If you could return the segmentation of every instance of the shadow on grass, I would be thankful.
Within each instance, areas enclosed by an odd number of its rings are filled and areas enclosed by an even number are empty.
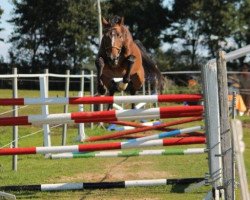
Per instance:
[[[184,184],[186,185],[182,184],[174,184],[173,186],[172,184],[171,193],[184,193],[184,190],[190,185],[188,184]]]
[[[16,195],[17,199],[39,199],[42,197],[40,196],[38,191],[20,191],[20,192],[13,194]]]
[[[176,184],[172,185],[170,192],[173,193],[206,193],[212,189],[208,186],[206,186],[204,185],[200,187],[198,185],[197,188],[195,188],[189,192],[185,192],[185,189],[189,187],[192,184]]]

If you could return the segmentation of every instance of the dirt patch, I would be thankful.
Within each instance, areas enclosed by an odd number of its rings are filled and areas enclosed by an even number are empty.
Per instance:
[[[103,179],[103,175],[102,174],[98,174],[92,173],[82,172],[84,173],[79,173],[72,176],[62,176],[56,180],[57,183],[58,182],[81,182],[79,181],[86,182],[86,181],[93,182],[98,182]],[[49,180],[51,181],[55,181],[53,178],[53,180]]]
[[[247,122],[243,123],[243,128],[249,128],[250,130],[250,122]]]
[[[119,161],[112,165],[109,164],[109,162],[106,162],[105,166],[103,166],[105,169],[105,173],[101,174],[97,172],[85,172],[76,174],[70,177],[66,176],[62,176],[57,179],[57,182],[77,182],[81,181],[86,182],[94,182],[115,181],[129,180],[150,179],[156,179],[173,177],[174,175],[166,171],[156,171],[154,168],[154,164],[156,164],[152,161],[141,161],[137,160],[132,162],[128,159],[127,158],[120,161]]]

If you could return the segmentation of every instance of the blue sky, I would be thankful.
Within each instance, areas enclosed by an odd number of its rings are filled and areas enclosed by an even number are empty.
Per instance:
[[[4,30],[0,32],[0,38],[3,38],[4,40],[4,42],[1,42],[0,40],[0,57],[2,57],[6,60],[4,61],[8,60],[8,50],[10,46],[11,45],[6,43],[13,29],[12,25],[6,21],[10,19],[10,14],[12,10],[12,6],[10,2],[10,0],[0,0],[0,6],[4,11],[3,16],[2,14],[0,26],[2,28],[4,28]]]

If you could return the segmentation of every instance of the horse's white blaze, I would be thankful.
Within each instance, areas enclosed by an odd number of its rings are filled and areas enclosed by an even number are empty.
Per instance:
[[[113,30],[111,35],[111,39],[112,47],[114,46],[115,38],[115,31]]]

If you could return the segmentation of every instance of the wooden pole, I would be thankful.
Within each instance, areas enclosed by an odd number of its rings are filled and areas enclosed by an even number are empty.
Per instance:
[[[222,155],[223,177],[223,186],[225,193],[225,199],[228,200],[233,200],[235,199],[234,194],[234,180],[233,176],[234,172],[233,167],[233,155],[232,146],[230,125],[229,112],[228,98],[227,75],[227,74],[225,54],[222,50],[217,53],[217,60],[216,58],[217,63],[218,83],[219,104],[220,110],[220,127],[221,143]]]

